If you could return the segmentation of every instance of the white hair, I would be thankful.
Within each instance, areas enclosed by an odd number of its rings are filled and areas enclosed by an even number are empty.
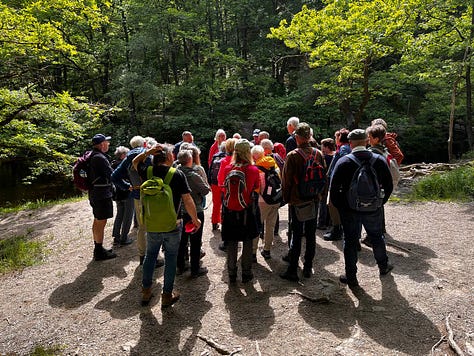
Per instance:
[[[143,147],[145,142],[145,139],[141,136],[135,136],[131,138],[130,142],[130,146],[133,148],[139,147]]]
[[[223,134],[224,135],[226,135],[225,131],[222,129],[218,129],[216,132],[214,139],[215,140],[216,140],[220,137],[219,136]]]
[[[151,148],[155,146],[157,143],[157,141],[152,137],[145,137],[144,139],[146,143],[147,148]]]
[[[294,128],[296,129],[297,125],[298,127],[299,122],[299,118],[297,117],[290,117],[287,122],[287,126],[290,125]]]
[[[115,151],[114,155],[117,157],[119,157],[123,154],[127,154],[129,152],[129,148],[128,148],[124,146],[118,146]]]
[[[254,145],[251,149],[251,153],[254,160],[258,160],[260,158],[264,156],[264,148],[260,145]]]
[[[260,141],[260,145],[265,149],[270,149],[268,150],[273,151],[274,147],[274,146],[271,140],[269,139],[264,139]]]

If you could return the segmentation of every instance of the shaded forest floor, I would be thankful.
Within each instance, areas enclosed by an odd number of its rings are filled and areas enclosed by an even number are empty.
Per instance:
[[[0,355],[27,354],[37,346],[61,347],[61,354],[82,355],[219,355],[219,351],[198,337],[212,339],[229,352],[240,350],[240,355],[378,355],[387,354],[422,355],[431,354],[433,346],[447,333],[445,321],[448,315],[456,342],[467,353],[474,354],[474,289],[472,285],[474,213],[474,204],[430,203],[389,203],[386,207],[388,254],[395,267],[390,275],[380,278],[371,250],[364,246],[359,256],[359,289],[352,290],[338,283],[338,277],[344,270],[341,241],[327,242],[322,239],[323,231],[317,230],[317,247],[313,277],[298,284],[280,279],[278,275],[287,266],[280,258],[286,251],[287,209],[282,207],[280,214],[280,237],[276,238],[272,259],[266,261],[259,254],[254,269],[255,278],[253,283],[228,286],[224,252],[219,251],[220,233],[210,231],[210,209],[206,209],[206,218],[203,247],[207,254],[202,261],[209,269],[208,275],[193,279],[186,274],[177,277],[175,286],[182,294],[181,300],[172,308],[162,312],[159,297],[162,285],[162,267],[156,271],[155,297],[147,308],[140,305],[140,287],[141,273],[135,244],[117,249],[118,258],[103,262],[92,262],[91,207],[84,201],[2,216],[0,223],[0,238],[28,232],[35,238],[46,241],[50,252],[42,264],[1,277],[2,291],[0,298]],[[433,350],[435,355],[453,354],[447,343],[443,342]],[[111,245],[111,220],[106,227],[107,245]],[[294,292],[316,299],[312,301]]]

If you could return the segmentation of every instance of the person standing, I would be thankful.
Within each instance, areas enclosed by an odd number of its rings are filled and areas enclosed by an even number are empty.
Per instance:
[[[195,145],[194,142],[194,138],[191,132],[189,131],[184,131],[182,134],[182,140],[174,145],[173,154],[175,160],[176,160],[178,153],[182,144],[185,143],[189,143]],[[147,147],[150,148],[154,146],[155,145],[151,145]]]
[[[287,130],[290,136],[287,139],[285,143],[286,154],[287,154],[291,151],[297,148],[297,143],[295,137],[295,131],[299,123],[299,118],[297,117],[290,117],[287,122]]]
[[[378,183],[384,191],[383,204],[387,202],[392,192],[393,187],[391,173],[384,158],[380,155],[374,154],[366,148],[368,141],[365,130],[355,129],[349,133],[348,138],[353,153],[340,158],[333,172],[330,184],[330,200],[339,211],[344,231],[344,244],[343,249],[345,265],[345,274],[340,276],[340,282],[354,288],[359,285],[357,278],[358,245],[363,225],[372,244],[373,253],[378,266],[380,275],[387,275],[394,267],[389,263],[383,233],[383,214],[382,205],[373,211],[365,212],[354,210],[349,204],[347,197],[354,173],[358,170],[358,165],[353,158],[363,163],[374,158],[372,165],[377,177]]]
[[[202,237],[204,222],[204,212],[202,202],[207,194],[211,191],[206,178],[204,178],[197,173],[193,167],[193,158],[191,150],[180,150],[177,157],[180,165],[178,169],[182,171],[186,177],[197,212],[197,216],[201,221],[201,226],[190,233],[183,228],[177,260],[178,271],[183,273],[185,269],[185,256],[187,255],[188,241],[190,246],[190,253],[191,277],[197,277],[207,274],[208,268],[200,266]],[[183,225],[185,225],[193,220],[186,212],[183,216]]]
[[[147,305],[153,296],[152,289],[153,276],[157,257],[162,245],[163,245],[165,253],[164,279],[163,283],[161,304],[163,308],[169,307],[179,300],[180,294],[173,290],[177,264],[177,258],[180,242],[181,233],[183,226],[181,216],[181,201],[197,230],[201,227],[201,221],[197,216],[196,207],[191,196],[190,189],[183,171],[176,170],[172,176],[169,185],[172,191],[174,208],[176,213],[177,219],[175,228],[169,231],[152,231],[152,228],[147,223],[147,242],[146,253],[143,265],[142,290],[142,305]],[[149,155],[153,155],[152,172],[153,176],[164,180],[174,161],[173,150],[173,146],[165,144],[157,144],[152,148],[145,151],[136,156],[133,160],[133,167],[137,170],[142,180],[147,181],[147,173],[148,165],[144,162]]]
[[[110,163],[105,154],[109,149],[111,137],[103,134],[96,134],[92,139],[93,150],[90,160],[90,168],[88,174],[88,178],[91,183],[91,188],[88,192],[89,201],[93,211],[94,218],[92,226],[92,230],[94,243],[94,251],[93,256],[96,261],[111,259],[117,256],[112,250],[106,250],[103,246],[105,227],[108,219],[113,217],[113,200],[112,202],[113,190],[111,180],[112,168]]]
[[[290,227],[292,232],[288,257],[289,264],[287,270],[279,275],[280,277],[291,281],[298,281],[299,279],[297,272],[301,251],[303,234],[306,239],[306,245],[304,258],[303,277],[310,278],[313,272],[312,265],[315,254],[317,217],[318,203],[319,197],[309,198],[303,198],[299,192],[300,177],[304,177],[305,157],[311,155],[315,155],[315,160],[323,167],[325,167],[324,160],[320,151],[310,146],[311,133],[311,129],[308,123],[299,123],[295,131],[295,137],[297,144],[297,149],[290,151],[287,155],[282,175],[282,183],[283,197],[284,201],[288,203]],[[303,204],[311,208],[311,213],[303,218],[297,210]]]
[[[114,199],[116,203],[117,212],[115,218],[112,233],[114,245],[125,246],[131,244],[134,240],[128,237],[133,217],[134,208],[133,199],[130,194],[130,189],[122,189],[114,183],[115,189]],[[128,147],[118,146],[115,151],[115,158],[112,162],[111,166],[115,170],[126,157],[129,151]]]
[[[258,192],[260,187],[259,174],[259,170],[253,163],[250,148],[250,142],[245,139],[240,139],[235,144],[234,151],[231,163],[224,168],[223,174],[228,181],[231,172],[238,171],[243,172],[245,176],[244,188],[242,192],[242,196],[236,196],[229,190],[230,186],[225,186],[225,196],[229,199],[224,199],[222,211],[222,240],[227,243],[227,267],[230,283],[235,283],[237,276],[237,260],[238,244],[241,240],[243,245],[241,261],[242,271],[242,282],[249,282],[253,279],[252,268],[252,248],[253,240],[257,238],[258,234],[255,210],[254,192]],[[239,182],[235,187],[240,186]]]
[[[217,153],[219,152],[221,144],[226,140],[226,134],[224,130],[219,128],[216,132],[214,139],[214,143],[211,145],[208,156],[208,167],[210,167],[212,162],[213,156]]]

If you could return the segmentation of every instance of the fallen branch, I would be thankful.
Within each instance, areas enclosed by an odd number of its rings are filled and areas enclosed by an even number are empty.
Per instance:
[[[385,240],[385,244],[389,246],[391,246],[408,253],[412,253],[412,251],[395,243],[391,241]]]
[[[207,338],[207,337],[200,335],[196,336],[205,342],[210,346],[216,350],[219,354],[226,355],[233,355],[241,351],[241,347],[237,347],[230,351],[224,346],[218,343],[211,338]]]
[[[293,294],[301,296],[303,298],[315,303],[323,304],[328,303],[330,302],[329,298],[325,296],[317,298],[311,297],[302,293],[298,291],[294,290],[294,291],[289,292],[289,294]]]
[[[256,345],[257,356],[261,356],[261,352],[260,350],[258,341],[257,340],[255,341]]]
[[[444,334],[437,343],[435,343],[431,349],[431,355],[434,355],[434,352],[437,347],[444,341],[445,341],[446,337]]]
[[[449,314],[446,318],[446,327],[448,334],[448,341],[451,348],[455,351],[457,355],[462,356],[464,356],[464,353],[454,340],[454,334],[452,329],[449,323],[449,319],[451,314]]]

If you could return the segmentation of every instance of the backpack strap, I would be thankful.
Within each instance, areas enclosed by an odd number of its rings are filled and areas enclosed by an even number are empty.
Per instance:
[[[170,167],[164,179],[164,184],[170,185],[169,184],[173,176],[176,171],[176,168],[172,167]]]
[[[345,156],[348,158],[359,166],[363,165],[362,164],[360,160],[352,153],[348,154]]]
[[[147,179],[151,179],[153,176],[153,166],[151,165],[147,167]]]

